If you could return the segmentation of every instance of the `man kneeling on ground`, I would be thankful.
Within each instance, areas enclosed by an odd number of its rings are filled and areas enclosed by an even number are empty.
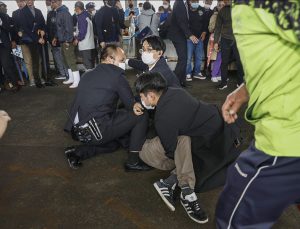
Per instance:
[[[125,148],[129,148],[129,158],[125,165],[126,170],[149,170],[149,166],[145,165],[139,158],[138,153],[141,149],[145,141],[148,123],[148,114],[138,116],[133,113],[133,109],[135,102],[133,94],[124,74],[125,64],[125,58],[124,51],[115,45],[108,45],[102,50],[101,57],[101,63],[95,68],[85,73],[81,80],[72,106],[70,112],[70,116],[65,128],[66,131],[71,133],[75,139],[85,143],[82,145],[66,148],[65,152],[71,168],[77,169],[81,164],[81,161],[100,153],[114,152],[120,145]],[[117,103],[120,98],[126,109],[117,109]]]
[[[182,205],[191,219],[198,223],[204,223],[208,222],[208,218],[204,210],[200,207],[194,189],[197,180],[195,174],[197,171],[194,164],[195,151],[192,158],[192,140],[196,137],[202,141],[200,148],[205,148],[200,153],[210,152],[208,154],[214,156],[214,161],[209,161],[213,168],[223,166],[224,158],[228,157],[227,162],[234,159],[237,156],[230,150],[220,148],[217,150],[214,146],[216,143],[217,139],[222,139],[233,143],[233,139],[229,138],[223,133],[224,123],[217,107],[213,105],[200,102],[194,98],[184,90],[180,88],[167,87],[167,81],[158,73],[145,73],[140,75],[135,84],[137,93],[140,95],[142,102],[149,106],[156,107],[156,111],[154,123],[156,131],[158,136],[152,139],[146,141],[139,155],[144,162],[153,167],[162,170],[173,170],[168,178],[154,183],[155,188],[170,210],[175,211],[175,205],[173,197],[175,188],[178,184],[181,189],[180,200]],[[135,112],[138,116],[144,114],[143,110],[136,109]],[[226,156],[226,153],[222,154],[222,151],[226,151],[231,156]],[[211,160],[208,155],[207,160]]]

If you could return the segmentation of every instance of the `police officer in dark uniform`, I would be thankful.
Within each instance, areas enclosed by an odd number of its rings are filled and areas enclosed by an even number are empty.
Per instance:
[[[139,158],[138,154],[145,142],[148,123],[148,118],[147,114],[139,116],[135,115],[133,111],[135,106],[141,106],[135,103],[133,94],[124,74],[125,66],[125,58],[124,51],[115,45],[111,44],[106,46],[103,50],[101,56],[101,63],[94,69],[85,73],[81,80],[72,106],[70,112],[70,116],[65,128],[66,131],[71,132],[73,136],[85,144],[67,148],[65,152],[71,168],[77,169],[81,164],[81,161],[100,153],[113,152],[120,146],[129,149],[129,156],[124,168],[129,171],[136,170],[134,171],[149,170],[150,167],[143,163]],[[120,98],[126,109],[117,109],[117,103]]]

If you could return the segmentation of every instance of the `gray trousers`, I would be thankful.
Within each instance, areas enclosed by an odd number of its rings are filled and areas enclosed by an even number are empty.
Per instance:
[[[176,150],[174,156],[174,160],[167,157],[164,149],[158,136],[152,139],[147,139],[144,144],[142,150],[139,154],[139,157],[147,164],[157,169],[164,170],[174,170],[170,173],[176,174],[179,183],[179,187],[181,187],[188,184],[191,189],[194,189],[196,180],[193,166],[191,148],[191,141],[190,137],[186,136],[179,136]]]
[[[64,60],[62,54],[61,47],[57,47],[51,46],[51,49],[54,61],[55,61],[55,64],[60,74],[60,75],[65,76],[67,76],[67,69],[64,63]]]
[[[83,61],[83,63],[86,69],[89,70],[89,69],[93,69],[95,64],[94,59],[94,49],[89,49],[91,50],[84,50],[80,51]]]

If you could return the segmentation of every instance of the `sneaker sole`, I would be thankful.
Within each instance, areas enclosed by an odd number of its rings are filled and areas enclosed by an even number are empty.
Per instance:
[[[205,77],[195,77],[195,76],[192,78],[196,79],[205,80],[207,78]]]
[[[192,80],[193,79],[187,78],[186,81],[191,82]]]
[[[169,202],[161,192],[157,184],[155,183],[153,184],[155,188],[159,195],[167,206],[171,211],[175,211],[175,207],[169,203]]]
[[[203,224],[207,223],[209,219],[208,218],[205,220],[201,221],[194,218],[190,216],[190,215],[187,211],[185,207],[183,202],[182,201],[181,199],[180,202],[186,212],[190,219],[191,219],[195,222],[200,223],[198,224]]]
[[[67,160],[69,165],[71,169],[78,170],[80,168],[78,167],[74,167],[70,162],[69,157]]]

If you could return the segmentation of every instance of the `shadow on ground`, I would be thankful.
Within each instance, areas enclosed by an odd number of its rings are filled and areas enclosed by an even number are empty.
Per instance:
[[[148,229],[178,228],[182,229],[191,228],[214,229],[214,211],[221,188],[198,195],[202,204],[208,212],[210,219],[209,223],[200,226],[189,219],[177,200],[176,212],[170,212],[158,196],[152,185],[158,179],[165,177],[168,173],[155,170],[144,173],[124,173],[123,164],[126,158],[126,152],[122,150],[109,154],[101,155],[85,162],[81,170],[75,171],[70,169],[64,157],[64,147],[74,144],[68,135],[61,130],[67,118],[66,111],[74,95],[74,90],[70,90],[65,86],[59,86],[54,88],[39,89],[27,87],[17,94],[4,93],[0,94],[0,109],[6,110],[12,117],[7,133],[0,142],[0,229],[28,228],[37,229],[68,228],[133,228]],[[234,88],[234,79],[230,79],[230,89],[221,92],[215,89],[216,85],[207,80],[203,81],[194,81],[189,91],[199,99],[221,105],[228,92]],[[286,210],[274,228],[294,229],[300,226],[300,213],[293,206]],[[253,128],[243,122],[242,127],[247,143],[251,140]],[[131,84],[135,77],[135,72],[128,71]]]

